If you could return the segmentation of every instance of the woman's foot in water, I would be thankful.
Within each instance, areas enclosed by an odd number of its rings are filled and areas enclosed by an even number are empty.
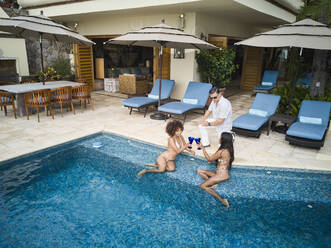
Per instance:
[[[138,177],[140,177],[144,174],[145,174],[147,170],[145,169],[143,170],[138,173]]]
[[[221,200],[222,204],[228,209],[229,208],[229,204],[227,200],[228,199],[225,199]]]

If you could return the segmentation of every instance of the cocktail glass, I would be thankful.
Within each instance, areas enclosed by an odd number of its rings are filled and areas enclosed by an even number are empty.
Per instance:
[[[190,149],[192,149],[192,144],[195,138],[193,137],[188,137],[189,142],[190,146],[187,147]]]
[[[196,149],[201,150],[201,148],[199,146],[201,139],[202,138],[195,138],[195,141],[198,146],[198,148]]]

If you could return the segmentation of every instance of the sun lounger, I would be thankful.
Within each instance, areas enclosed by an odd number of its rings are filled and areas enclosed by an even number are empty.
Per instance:
[[[257,93],[254,101],[248,113],[240,116],[233,121],[233,126],[232,130],[237,134],[256,137],[257,138],[260,136],[262,128],[268,121],[271,115],[273,115],[276,111],[281,97],[278,95],[259,93]]]
[[[130,110],[130,116],[133,108],[139,110],[145,108],[144,118],[146,116],[148,109],[149,106],[153,105],[157,105],[159,96],[159,89],[160,79],[156,79],[155,83],[150,93],[147,97],[133,97],[122,101],[122,105],[129,108]],[[175,84],[175,80],[170,80],[162,79],[161,92],[161,101],[169,98],[173,88]]]
[[[258,92],[267,93],[273,89],[274,88],[277,81],[278,75],[278,71],[265,70],[262,80],[261,85],[258,85],[253,88],[253,90],[256,94]]]
[[[304,100],[301,105],[298,116],[297,121],[291,125],[286,134],[286,140],[291,144],[303,146],[320,149],[324,144],[325,137],[329,124],[330,112],[331,106],[331,102],[321,101]]]
[[[212,86],[210,83],[194,82],[189,82],[189,83],[182,101],[178,102],[173,102],[167,103],[158,107],[158,111],[163,112],[167,114],[171,117],[171,115],[184,115],[184,120],[183,120],[185,123],[187,113],[192,110],[196,110],[199,109],[204,110],[207,100],[209,96],[209,90],[210,90]]]

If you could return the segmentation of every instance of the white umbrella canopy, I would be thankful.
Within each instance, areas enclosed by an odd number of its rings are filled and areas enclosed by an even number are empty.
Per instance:
[[[189,49],[216,49],[217,47],[205,41],[200,39],[193,35],[185,33],[180,29],[169,26],[163,23],[150,27],[145,27],[137,31],[129,32],[126,34],[116,38],[106,41],[105,44],[133,45],[135,46],[158,47],[168,48]]]
[[[305,19],[295,23],[282,25],[278,28],[274,30],[262,33],[256,34],[254,37],[235,43],[237,45],[243,45],[259,47],[294,47],[316,49],[327,50],[331,50],[331,29],[327,25],[318,22],[311,19]]]
[[[164,23],[162,19],[162,23],[154,26],[149,27],[145,27],[137,31],[129,32],[128,33],[116,38],[108,40],[103,44],[113,44],[135,46],[156,47],[160,48],[160,81],[159,92],[158,107],[161,103],[162,72],[162,49],[165,48],[190,49],[216,49],[219,48],[205,41],[200,39],[193,35],[185,33],[180,29],[169,26]],[[154,119],[162,120],[166,118],[163,113],[158,113],[150,116]]]
[[[55,40],[55,41],[71,43],[87,46],[94,44],[93,42],[71,29],[53,21],[47,17],[43,15],[42,10],[40,16],[20,16],[8,18],[0,18],[0,31],[3,31],[11,33],[20,38],[32,38],[39,39],[41,54],[41,71],[44,72],[43,58],[42,39]],[[44,85],[44,76],[42,79]]]
[[[32,38],[39,39],[41,33],[43,38],[50,40],[54,40],[62,42],[73,43],[88,46],[94,44],[93,42],[71,29],[53,21],[47,17],[42,14],[38,16],[20,16],[8,18],[0,18],[0,30],[11,33],[20,38]]]

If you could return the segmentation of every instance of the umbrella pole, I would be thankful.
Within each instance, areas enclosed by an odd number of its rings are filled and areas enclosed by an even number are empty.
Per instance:
[[[163,45],[161,42],[160,51],[160,71],[159,73],[160,77],[159,90],[158,107],[161,105],[161,99],[162,77],[162,68],[163,50]],[[156,113],[151,115],[150,116],[151,119],[160,120],[166,120],[167,118],[168,117],[164,114],[159,112]]]
[[[160,73],[159,71],[160,78],[159,91],[158,106],[158,108],[161,104],[161,95],[162,89],[161,91],[162,85],[162,68],[163,52],[163,48],[161,44],[160,51]]]
[[[40,41],[39,39],[40,43],[41,59],[41,71],[42,81],[43,85],[45,85],[44,72],[43,57],[42,41],[42,35],[44,34],[40,33]]]
[[[302,51],[302,47],[299,52],[298,50],[297,62],[298,61],[297,63],[296,70],[294,78],[294,82],[292,82],[291,95],[290,94],[289,105],[287,111],[287,115],[291,114],[290,113],[290,109],[293,101],[296,85],[296,83],[298,76],[300,64],[300,58]]]

